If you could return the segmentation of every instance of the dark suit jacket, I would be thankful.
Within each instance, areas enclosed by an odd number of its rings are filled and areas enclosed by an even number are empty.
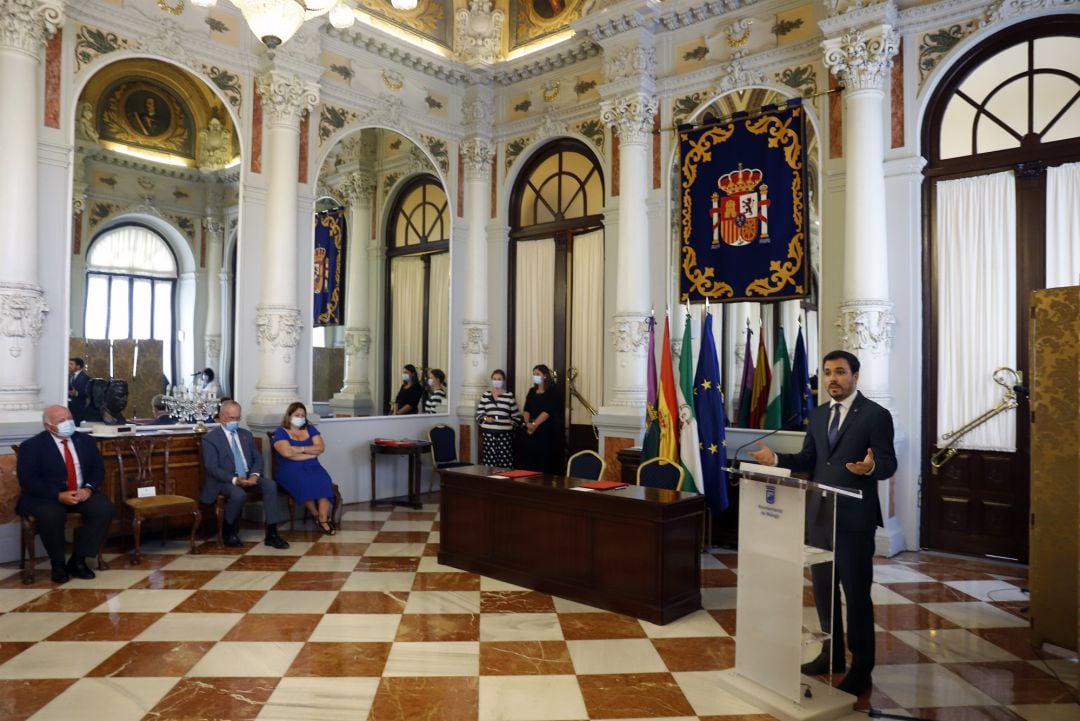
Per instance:
[[[17,509],[22,512],[26,503],[35,504],[50,500],[55,501],[60,492],[67,490],[67,469],[64,457],[48,431],[42,431],[21,444],[18,450],[17,470],[21,491]],[[89,486],[96,492],[100,491],[104,473],[104,464],[96,442],[88,434],[76,432],[71,438],[73,452],[77,455],[83,476],[84,485]]]
[[[91,379],[85,371],[81,369],[69,380],[69,388],[75,390],[77,395],[74,397],[69,397],[67,403],[69,410],[74,414],[76,410],[84,413],[88,400],[88,386]]]
[[[222,491],[221,486],[232,486],[232,478],[237,474],[231,446],[225,430],[219,426],[206,433],[202,441],[202,460],[205,473],[205,479],[200,498],[202,503],[211,504]],[[237,431],[242,451],[248,466],[248,474],[263,474],[263,458],[255,446],[252,433],[242,428]]]
[[[864,493],[862,500],[840,496],[837,514],[837,531],[872,531],[875,527],[883,525],[880,510],[877,482],[891,477],[898,469],[893,442],[894,433],[892,417],[888,410],[858,393],[840,429],[835,447],[830,452],[827,437],[831,402],[819,405],[812,411],[802,450],[796,454],[778,454],[778,465],[796,471],[812,473],[813,481],[860,490]],[[864,460],[868,448],[873,448],[875,463],[874,472],[868,476],[858,476],[846,470],[846,463]],[[809,499],[820,499],[820,494],[810,494]],[[811,524],[815,520],[811,509]]]

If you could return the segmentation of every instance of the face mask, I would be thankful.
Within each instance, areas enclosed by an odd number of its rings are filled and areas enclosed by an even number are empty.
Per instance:
[[[494,379],[491,381],[493,389],[502,389],[504,385],[504,380]]]
[[[401,376],[401,380],[404,382],[408,382],[412,376],[408,373],[402,373]]]
[[[225,424],[226,429],[229,431],[234,432],[238,430],[240,426],[239,421],[230,421]]]
[[[306,425],[306,417],[296,417],[294,416],[290,418],[290,423],[292,427],[296,428],[300,428]]]
[[[540,386],[543,382],[543,376],[541,375],[534,375],[533,378],[534,385]]]
[[[435,384],[435,380],[431,378],[430,377],[427,381],[429,387],[433,387]]]
[[[71,437],[76,432],[76,427],[73,420],[65,420],[56,426],[58,435],[65,438]]]

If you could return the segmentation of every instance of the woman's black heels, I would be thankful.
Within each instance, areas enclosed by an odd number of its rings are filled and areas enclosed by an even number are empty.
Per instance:
[[[336,535],[336,530],[331,522],[327,520],[317,520],[316,522],[321,532],[325,535]]]

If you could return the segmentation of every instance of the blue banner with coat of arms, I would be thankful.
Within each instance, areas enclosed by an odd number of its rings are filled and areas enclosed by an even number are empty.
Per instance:
[[[340,208],[319,213],[315,217],[315,236],[313,266],[314,327],[342,325],[344,320],[345,278],[345,256],[346,232],[345,209]]]
[[[808,233],[809,223],[806,183],[805,109],[797,98],[781,106],[766,107],[757,115],[740,114],[722,122],[679,129],[680,155],[680,295],[683,303],[782,300],[806,297],[809,287]]]

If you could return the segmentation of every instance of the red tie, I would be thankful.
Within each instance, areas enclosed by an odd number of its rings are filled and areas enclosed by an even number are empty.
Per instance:
[[[77,482],[77,476],[73,456],[67,439],[63,439],[62,442],[64,449],[64,454],[67,471],[67,485],[68,491],[75,491],[78,489]]]

